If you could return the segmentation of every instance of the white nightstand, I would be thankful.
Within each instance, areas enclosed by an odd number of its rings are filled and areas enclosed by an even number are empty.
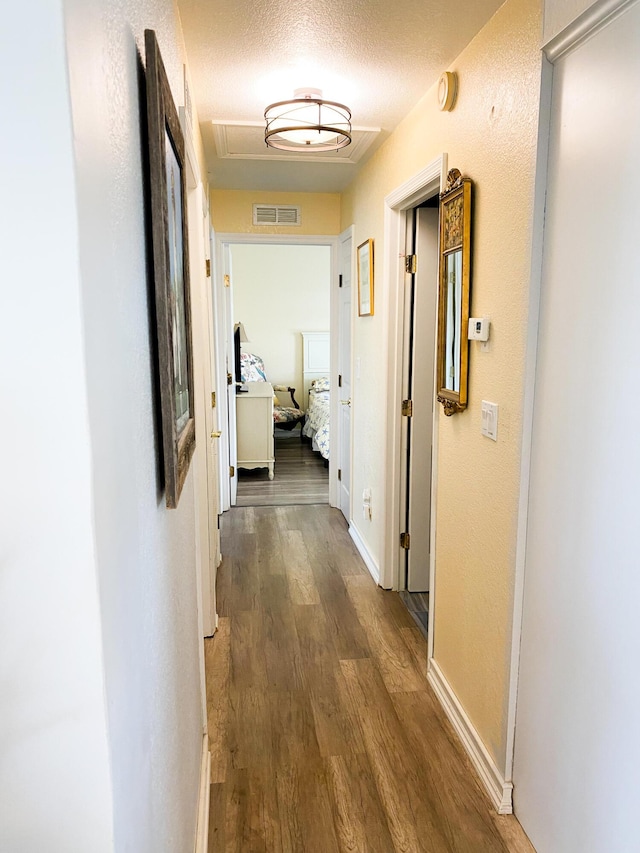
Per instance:
[[[265,382],[250,382],[243,385],[249,390],[236,394],[237,448],[237,468],[252,469],[264,467],[269,468],[269,480],[274,478],[274,456],[273,385]]]

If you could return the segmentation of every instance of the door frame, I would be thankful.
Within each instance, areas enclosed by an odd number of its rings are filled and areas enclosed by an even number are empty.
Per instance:
[[[295,246],[305,245],[316,246],[328,246],[330,250],[330,280],[329,284],[330,302],[330,347],[331,371],[332,375],[335,362],[335,349],[337,342],[333,340],[338,332],[333,321],[337,308],[335,304],[334,284],[338,281],[339,236],[327,235],[310,235],[262,234],[253,232],[241,233],[220,232],[215,234],[216,246],[215,255],[219,281],[224,281],[223,256],[225,249],[234,244],[288,245]],[[329,505],[333,507],[337,506],[338,493],[337,484],[337,466],[329,462]],[[334,415],[334,405],[330,410],[330,427],[331,435],[335,435],[337,420]]]
[[[403,462],[401,456],[402,419],[401,412],[404,365],[405,274],[404,267],[407,210],[417,206],[440,191],[446,182],[448,155],[443,153],[384,198],[384,233],[385,259],[384,263],[385,305],[388,362],[387,385],[387,414],[385,460],[387,490],[385,496],[384,558],[381,569],[380,584],[383,588],[397,590],[402,567],[400,541],[400,534],[403,530],[401,487]],[[430,560],[429,627],[434,626],[436,539],[436,504],[438,429],[438,410],[434,406],[433,438],[431,537],[432,545]],[[433,629],[428,631],[428,659],[433,657]]]
[[[351,275],[350,347],[349,356],[351,372],[351,390],[352,410],[347,452],[349,456],[349,509],[347,521],[351,527],[353,515],[353,496],[352,492],[353,474],[351,463],[353,459],[353,403],[355,387],[354,374],[353,342],[355,331],[354,295],[355,257],[355,226],[351,225],[342,231],[338,237],[336,257],[338,272],[332,279],[331,296],[330,342],[331,350],[331,388],[337,390],[337,373],[339,366],[339,358],[340,342],[339,338],[340,286],[339,282],[341,249],[343,243],[351,238],[351,255],[350,259]],[[330,425],[332,446],[339,447],[339,451],[335,458],[337,463],[342,459],[341,432],[339,426],[339,402],[337,393],[330,393]],[[335,503],[329,503],[340,508],[340,498],[338,489],[337,470],[339,465],[335,464]]]

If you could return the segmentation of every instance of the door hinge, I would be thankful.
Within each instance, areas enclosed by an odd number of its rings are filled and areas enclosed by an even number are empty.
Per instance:
[[[410,550],[410,535],[407,531],[400,534],[400,545],[402,549],[406,550]]]
[[[343,275],[341,274],[339,274],[339,288],[342,288],[343,286]]]
[[[412,400],[402,400],[402,416],[412,417],[413,413],[413,404]]]
[[[224,277],[224,286],[226,287],[230,287],[230,278],[229,274],[225,274]]]
[[[210,259],[206,259],[205,262],[205,267],[206,277],[210,277],[211,275],[211,263]]]
[[[211,407],[214,408],[216,407],[216,392],[214,391],[212,392],[211,393]]]
[[[342,473],[341,469],[338,469],[338,475],[337,473],[338,479],[340,482],[341,480]]]
[[[233,381],[233,377],[231,373],[227,373],[227,384],[228,386],[232,385]]]
[[[234,466],[230,466],[229,469],[229,475],[232,479],[235,475],[235,468]]]
[[[340,374],[338,374],[338,387],[342,387],[342,375]]]
[[[409,274],[415,274],[417,270],[417,256],[414,254],[409,254],[405,256],[405,272]]]

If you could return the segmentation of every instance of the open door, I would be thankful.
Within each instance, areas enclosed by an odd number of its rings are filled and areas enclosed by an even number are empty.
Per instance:
[[[352,229],[348,229],[340,237],[339,260],[338,321],[338,350],[337,381],[338,407],[337,452],[338,480],[338,506],[349,523],[351,519],[350,494],[351,468],[351,415],[352,383],[351,366],[352,292],[351,288],[353,240]]]
[[[214,430],[220,433],[217,445],[217,478],[218,510],[221,514],[230,508],[230,486],[228,477],[229,455],[229,447],[226,380],[227,344],[226,336],[222,264],[215,251],[217,247],[214,230],[210,228],[209,251],[214,260],[212,267],[213,276],[210,281],[213,315],[213,339],[216,394],[214,413]]]
[[[230,505],[235,507],[237,500],[237,446],[236,423],[236,382],[240,378],[235,376],[235,363],[233,329],[233,311],[231,255],[229,243],[222,243],[223,285],[222,291],[223,313],[222,321],[224,330],[225,342],[227,420],[228,454],[228,470]]]
[[[207,463],[207,482],[211,572],[212,604],[213,617],[217,620],[216,591],[216,573],[221,560],[220,533],[218,521],[222,509],[218,490],[220,458],[220,439],[222,432],[219,427],[218,409],[219,389],[217,371],[217,358],[215,342],[214,295],[212,285],[212,273],[209,210],[208,203],[203,203],[203,243],[205,254],[205,265],[206,277],[203,295],[203,305],[205,309],[204,326],[203,330],[206,343],[204,355],[207,361],[204,386],[205,394],[206,419],[205,430],[208,442]]]
[[[406,408],[404,440],[406,450],[405,491],[405,531],[410,535],[405,538],[405,588],[410,592],[425,592],[429,591],[432,470],[432,445],[434,393],[434,374],[438,280],[438,206],[418,208],[407,212],[407,255],[415,255],[415,272],[407,274],[407,293],[405,323],[405,399],[411,402]]]
[[[209,283],[209,268],[205,261],[208,250],[208,211],[203,199],[202,185],[188,169],[187,196],[191,267],[192,336],[194,363],[194,400],[196,420],[196,450],[193,461],[195,486],[197,526],[196,547],[201,590],[202,630],[204,636],[211,636],[216,628],[215,576],[220,557],[218,522],[218,499],[215,476],[217,448],[213,446],[214,419],[212,405],[215,382],[212,353],[212,307]]]

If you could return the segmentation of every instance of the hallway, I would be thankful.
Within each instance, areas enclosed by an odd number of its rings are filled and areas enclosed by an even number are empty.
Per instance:
[[[475,778],[469,763],[426,680],[426,642],[396,594],[377,589],[352,544],[344,519],[338,511],[324,506],[234,508],[223,517],[223,561],[218,574],[219,632],[205,643],[208,719],[212,761],[209,853],[264,851],[407,853],[532,851],[514,816],[497,816]]]

